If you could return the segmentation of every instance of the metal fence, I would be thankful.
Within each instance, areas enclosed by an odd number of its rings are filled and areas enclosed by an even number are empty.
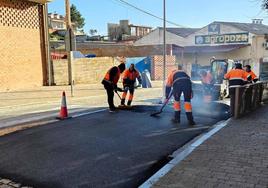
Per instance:
[[[260,106],[262,102],[268,99],[267,90],[268,92],[268,82],[257,82],[259,83],[250,84],[243,86],[238,86],[230,87],[230,97],[231,105],[230,110],[231,114],[234,118],[238,118],[246,114],[255,110]]]

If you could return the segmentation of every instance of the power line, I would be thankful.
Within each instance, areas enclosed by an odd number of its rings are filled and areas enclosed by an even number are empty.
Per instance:
[[[143,13],[153,17],[162,21],[163,21],[163,18],[160,17],[151,13],[136,6],[127,2],[124,0],[115,0],[117,1],[124,4],[129,6]],[[166,22],[172,25],[174,25],[180,27],[185,27],[174,22],[166,20]]]

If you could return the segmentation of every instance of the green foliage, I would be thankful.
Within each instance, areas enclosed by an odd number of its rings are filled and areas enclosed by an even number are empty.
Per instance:
[[[262,8],[264,9],[268,9],[268,0],[262,0]]]
[[[95,29],[90,29],[89,33],[90,33],[91,36],[95,35],[97,32],[97,30]]]
[[[61,36],[55,33],[51,33],[50,35],[49,33],[49,37],[51,41],[55,41],[64,40],[64,37]]]
[[[70,10],[71,8],[71,22],[76,24],[75,25],[75,26],[80,29],[84,27],[85,23],[85,19],[82,17],[81,13],[77,10],[76,6],[72,4]]]

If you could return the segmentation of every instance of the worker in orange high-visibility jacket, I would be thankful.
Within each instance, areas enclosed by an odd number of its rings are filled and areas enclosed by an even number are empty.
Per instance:
[[[237,86],[241,86],[246,84],[251,81],[251,75],[244,70],[242,68],[242,64],[240,63],[236,63],[235,66],[235,68],[231,70],[226,74],[224,76],[225,79],[229,80],[229,93],[231,101],[231,115],[234,115],[235,91],[235,87]],[[244,88],[241,88],[239,94],[239,98],[241,98],[242,97],[243,89]]]
[[[255,82],[254,83],[258,81],[258,78],[255,73],[251,70],[251,66],[250,65],[246,65],[245,67],[245,71],[251,75],[251,82]]]
[[[121,105],[125,106],[126,95],[127,97],[127,93],[129,90],[129,93],[127,105],[130,106],[132,102],[134,96],[135,84],[137,78],[139,83],[138,87],[140,87],[142,83],[142,80],[140,74],[135,68],[134,64],[131,64],[129,68],[123,74],[123,83],[124,91],[122,96]]]
[[[214,88],[213,79],[211,73],[206,71],[202,71],[201,74],[201,80],[203,87],[203,100],[206,104],[207,103],[211,102],[213,93],[213,86]]]
[[[235,65],[235,69],[231,69],[228,73],[224,75],[224,78],[229,80],[229,87],[232,88],[234,86],[240,86],[248,83],[248,81],[251,81],[251,75],[244,70],[242,68],[242,64],[240,63],[236,63]]]
[[[180,123],[180,115],[181,111],[180,98],[183,92],[184,100],[184,106],[189,125],[191,126],[195,125],[195,123],[193,117],[192,110],[191,99],[193,95],[192,90],[192,85],[190,77],[188,76],[186,72],[182,70],[182,66],[178,64],[178,70],[175,70],[171,72],[168,76],[167,82],[166,85],[166,89],[165,94],[166,92],[166,98],[168,98],[168,97],[172,87],[173,88],[174,104],[174,112],[175,110],[174,118],[171,120],[175,123]]]
[[[120,77],[120,74],[124,72],[125,68],[125,64],[123,63],[121,63],[118,67],[116,66],[112,67],[106,74],[103,80],[102,79],[102,84],[103,84],[105,89],[107,93],[107,98],[110,110],[110,112],[115,112],[116,108],[114,104],[114,91],[123,91],[122,89],[117,87],[117,84]]]
[[[252,111],[252,97],[253,89],[252,87],[248,87],[245,92],[245,97],[246,101],[245,106],[246,110],[250,111],[251,109]],[[251,70],[251,66],[250,65],[246,65],[245,67],[245,71],[251,75],[251,78],[250,83],[255,83],[259,80],[258,79],[255,73]]]

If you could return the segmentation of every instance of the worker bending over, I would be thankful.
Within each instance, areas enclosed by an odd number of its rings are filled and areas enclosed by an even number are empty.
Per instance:
[[[110,112],[115,112],[116,108],[114,104],[114,90],[115,92],[120,91],[122,91],[122,89],[117,87],[117,84],[120,77],[120,74],[124,72],[125,68],[125,64],[123,63],[122,63],[117,67],[115,66],[110,69],[109,70],[106,74],[103,80],[102,79],[102,84],[103,84],[105,89],[107,93],[107,98],[110,110]]]
[[[142,80],[140,74],[135,68],[134,64],[131,64],[129,69],[126,70],[123,75],[123,85],[124,91],[122,96],[121,105],[125,106],[125,102],[128,91],[129,91],[129,93],[127,105],[130,106],[132,102],[134,96],[135,84],[137,78],[139,83],[138,87],[140,87],[142,83]]]
[[[189,76],[182,70],[182,66],[178,64],[178,70],[173,71],[169,74],[166,85],[166,100],[168,97],[170,92],[172,87],[173,87],[173,95],[175,100],[174,103],[174,112],[175,110],[174,118],[171,120],[175,123],[180,123],[180,116],[181,110],[180,99],[182,92],[184,96],[184,106],[189,125],[193,126],[195,123],[193,118],[192,111],[191,99],[193,95],[192,90],[192,84]]]

